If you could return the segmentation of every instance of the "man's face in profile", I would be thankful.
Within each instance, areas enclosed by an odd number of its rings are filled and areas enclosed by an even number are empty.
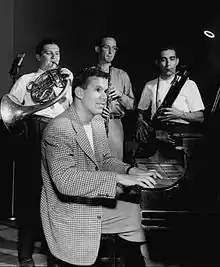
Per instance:
[[[107,97],[106,92],[106,91],[108,87],[108,80],[104,78],[93,76],[95,77],[89,77],[86,89],[82,89],[82,103],[84,107],[84,111],[89,114],[93,116],[99,114],[101,114],[103,109],[106,104]]]

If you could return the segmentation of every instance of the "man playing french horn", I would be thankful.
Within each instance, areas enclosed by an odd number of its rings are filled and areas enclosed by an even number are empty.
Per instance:
[[[40,229],[40,196],[42,183],[41,179],[40,156],[40,143],[42,131],[50,120],[64,111],[72,102],[72,96],[71,85],[73,78],[72,72],[66,68],[59,68],[60,54],[60,48],[56,41],[52,39],[44,39],[36,46],[36,58],[39,64],[39,69],[35,72],[23,75],[17,80],[10,91],[9,96],[15,97],[19,103],[24,106],[36,107],[37,112],[35,112],[25,120],[27,127],[25,134],[25,150],[22,146],[22,154],[18,163],[22,165],[23,173],[19,173],[16,183],[18,184],[18,211],[17,218],[19,230],[18,243],[18,256],[20,267],[27,266],[34,266],[34,262],[32,258],[34,243],[36,236]],[[65,85],[65,91],[62,97],[56,103],[56,97],[62,90],[63,85]],[[45,105],[46,101],[53,104]],[[63,81],[58,79],[62,77]]]

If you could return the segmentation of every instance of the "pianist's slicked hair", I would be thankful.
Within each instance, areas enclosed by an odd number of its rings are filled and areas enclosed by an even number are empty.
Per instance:
[[[72,85],[72,90],[74,93],[74,90],[76,87],[80,87],[84,89],[86,89],[88,85],[88,79],[91,77],[96,77],[108,79],[108,73],[101,71],[100,68],[96,67],[90,67],[88,68],[84,68],[74,74],[74,77]],[[74,94],[73,95],[74,97]]]

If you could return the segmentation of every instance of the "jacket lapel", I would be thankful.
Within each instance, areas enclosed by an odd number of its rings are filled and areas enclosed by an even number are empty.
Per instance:
[[[68,108],[70,119],[71,117],[72,124],[74,129],[76,133],[76,140],[79,145],[81,148],[90,159],[97,165],[98,165],[96,158],[91,146],[84,128],[76,112],[72,106],[70,106],[69,110]],[[94,143],[94,148],[95,146],[95,141]]]
[[[98,130],[97,128],[97,124],[92,123],[93,136],[94,148],[95,156],[97,163],[98,161],[99,166],[101,166],[101,161],[100,154],[101,156],[100,150],[100,146],[101,136],[99,139],[99,131],[96,130]]]

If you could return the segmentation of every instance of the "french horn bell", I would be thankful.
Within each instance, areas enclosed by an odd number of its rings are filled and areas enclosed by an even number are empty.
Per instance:
[[[66,93],[67,89],[70,84],[69,79],[66,79],[66,75],[60,74],[60,68],[48,70],[41,74],[27,89],[31,91],[31,96],[35,105],[25,106],[20,103],[14,95],[7,94],[3,96],[1,101],[0,106],[1,117],[4,124],[8,130],[13,133],[17,132],[23,122],[27,118],[31,115],[39,111],[47,108],[51,106],[60,100]],[[57,96],[54,92],[54,87],[62,88],[60,92]]]

